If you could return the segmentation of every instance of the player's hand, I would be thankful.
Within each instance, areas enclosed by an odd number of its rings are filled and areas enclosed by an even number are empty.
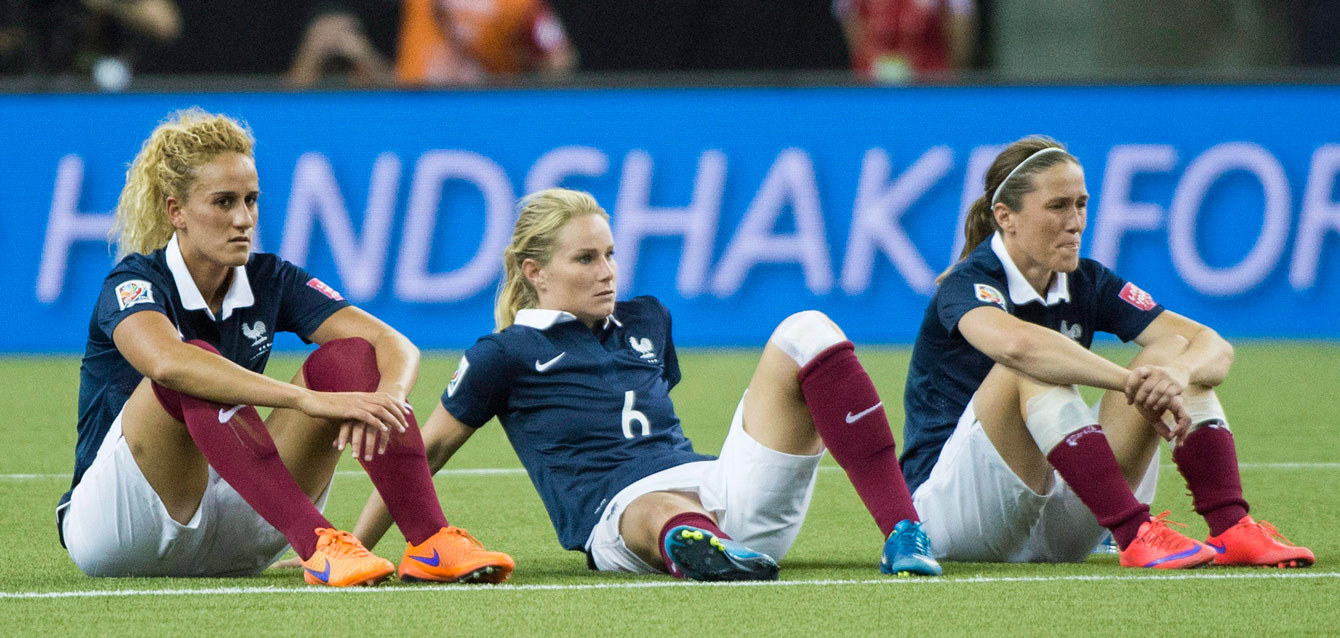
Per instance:
[[[389,394],[380,392],[322,392],[309,390],[299,402],[298,409],[307,415],[334,421],[354,421],[371,427],[375,430],[406,432],[408,426],[409,408],[402,399],[398,399]]]
[[[1175,366],[1136,366],[1128,377],[1125,389],[1128,404],[1141,405],[1149,411],[1160,414],[1169,409],[1174,398],[1180,397],[1189,382],[1189,374],[1185,369]]]
[[[1191,416],[1185,407],[1182,397],[1178,396],[1171,403],[1169,410],[1173,417],[1174,423],[1170,433],[1170,437],[1164,437],[1168,440],[1174,441],[1176,445],[1180,445],[1191,430],[1192,421]]]
[[[1170,401],[1167,410],[1154,410],[1141,403],[1132,404],[1135,408],[1160,437],[1167,441],[1174,441],[1179,444],[1190,430],[1191,419],[1183,404],[1182,397],[1178,395]],[[1165,413],[1171,415],[1172,424],[1170,425],[1164,418]]]
[[[388,393],[330,392],[309,391],[298,408],[307,415],[341,422],[340,431],[332,445],[342,451],[352,443],[354,456],[371,460],[374,450],[384,454],[392,431],[405,432],[408,427],[409,409],[407,404]]]
[[[390,432],[386,430],[378,430],[364,424],[352,422],[343,422],[333,446],[342,452],[347,446],[352,446],[352,457],[358,459],[361,455],[365,461],[371,461],[375,449],[376,454],[384,454],[388,446],[390,438]]]

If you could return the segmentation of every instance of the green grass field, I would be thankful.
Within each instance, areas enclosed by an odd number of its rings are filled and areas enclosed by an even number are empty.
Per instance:
[[[1263,343],[1238,346],[1236,366],[1221,395],[1236,434],[1245,490],[1255,515],[1276,523],[1292,540],[1312,547],[1319,564],[1307,570],[1213,569],[1168,573],[1121,569],[1112,555],[1095,555],[1083,564],[1047,565],[947,564],[942,579],[881,578],[876,566],[882,538],[841,472],[826,458],[805,528],[782,564],[781,582],[733,586],[684,583],[665,577],[589,573],[580,554],[562,550],[528,479],[518,471],[483,473],[462,470],[520,467],[497,425],[489,425],[460,452],[436,482],[448,516],[491,547],[512,553],[519,567],[505,586],[401,586],[346,590],[306,587],[298,570],[273,570],[251,579],[90,579],[80,574],[56,541],[53,510],[72,469],[78,361],[75,357],[1,358],[0,442],[0,635],[510,635],[940,635],[983,630],[1028,635],[1335,635],[1340,633],[1340,540],[1330,534],[1340,526],[1340,345]],[[701,451],[718,451],[739,394],[753,369],[755,353],[689,351],[681,355],[685,381],[673,393],[686,431]],[[338,526],[351,526],[371,484],[348,458],[335,480],[327,514]],[[867,349],[861,353],[888,405],[900,406],[908,351]],[[1168,509],[1198,538],[1206,532],[1165,452],[1155,512]],[[455,356],[426,356],[413,404],[426,415],[455,365]],[[403,539],[393,531],[375,550],[395,561],[403,551]],[[289,355],[272,361],[271,374],[288,379],[301,360]],[[901,409],[889,411],[901,443]]]

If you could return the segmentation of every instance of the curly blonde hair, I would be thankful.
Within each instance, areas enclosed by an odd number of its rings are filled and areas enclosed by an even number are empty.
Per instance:
[[[184,203],[200,167],[222,154],[233,152],[253,157],[254,137],[245,124],[228,116],[210,113],[196,106],[172,114],[154,129],[129,167],[124,187],[119,198],[109,239],[116,244],[118,257],[133,253],[146,254],[166,246],[175,230],[166,214],[166,199],[171,196]]]
[[[504,278],[500,285],[495,307],[496,330],[501,330],[513,324],[517,313],[520,309],[537,307],[538,293],[522,271],[522,264],[529,258],[543,266],[548,264],[555,252],[558,231],[572,219],[588,215],[599,215],[608,221],[609,216],[589,193],[561,188],[552,188],[539,191],[523,198],[519,205],[520,212],[511,241],[503,252]]]

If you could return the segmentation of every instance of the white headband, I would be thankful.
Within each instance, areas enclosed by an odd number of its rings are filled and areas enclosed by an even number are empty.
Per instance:
[[[990,205],[994,206],[999,200],[1003,188],[1016,173],[1033,159],[1048,152],[1065,152],[1063,149],[1055,147],[1047,147],[1036,152],[1027,157],[1012,170],[1007,175],[998,186],[993,195]]]

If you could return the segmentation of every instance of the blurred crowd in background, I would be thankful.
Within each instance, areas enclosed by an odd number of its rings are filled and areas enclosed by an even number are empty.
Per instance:
[[[1164,74],[1249,74],[1257,70],[1340,67],[1340,0],[739,0],[0,0],[0,78],[90,78],[107,91],[125,88],[132,78],[163,76],[262,76],[282,79],[289,86],[419,87],[541,83],[618,72],[820,71],[873,83],[940,83],[985,76],[1008,82],[1157,80]]]

